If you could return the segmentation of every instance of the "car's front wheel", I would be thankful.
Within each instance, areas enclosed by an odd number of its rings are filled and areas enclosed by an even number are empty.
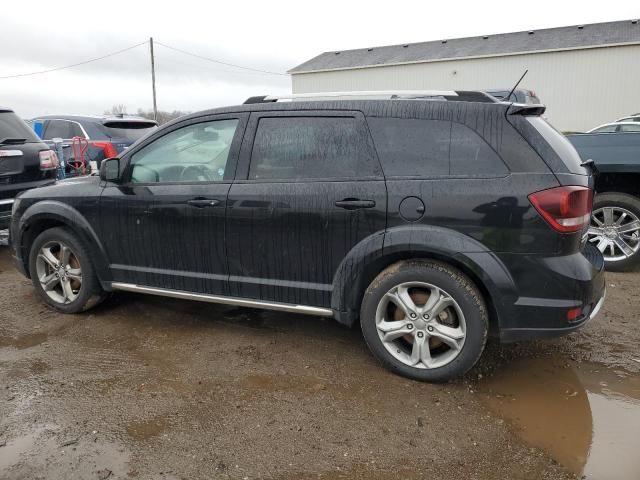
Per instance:
[[[462,375],[475,365],[485,346],[488,330],[488,316],[483,298],[476,286],[460,271],[446,264],[428,261],[410,260],[391,265],[376,277],[365,293],[361,309],[361,326],[365,340],[373,354],[391,371],[416,380],[435,382],[447,381]]]
[[[80,239],[72,232],[64,228],[57,227],[49,229],[41,233],[32,244],[29,257],[29,266],[31,279],[40,297],[51,307],[64,313],[77,313],[88,309],[100,303],[105,297],[105,293],[101,288],[95,273],[89,254]]]

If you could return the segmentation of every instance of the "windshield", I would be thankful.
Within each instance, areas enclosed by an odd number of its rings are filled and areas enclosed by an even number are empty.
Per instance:
[[[102,126],[102,130],[110,139],[125,140],[132,143],[136,141],[158,128],[153,122],[110,122]]]
[[[6,139],[24,139],[25,142],[30,143],[40,142],[40,140],[32,129],[20,118],[13,112],[0,112],[0,142]]]

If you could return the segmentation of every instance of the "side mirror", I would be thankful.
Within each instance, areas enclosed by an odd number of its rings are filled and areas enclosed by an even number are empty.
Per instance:
[[[120,171],[119,158],[109,158],[102,161],[100,167],[100,171],[99,175],[101,180],[105,181],[114,182],[118,182],[120,178]]]

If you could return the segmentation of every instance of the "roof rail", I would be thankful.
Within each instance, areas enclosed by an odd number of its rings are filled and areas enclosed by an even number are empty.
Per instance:
[[[244,103],[249,104],[264,103],[284,101],[296,101],[366,99],[410,99],[441,100],[471,102],[496,102],[494,98],[480,91],[424,90],[386,90],[382,91],[355,91],[333,92],[325,92],[279,95],[254,96],[247,99]]]

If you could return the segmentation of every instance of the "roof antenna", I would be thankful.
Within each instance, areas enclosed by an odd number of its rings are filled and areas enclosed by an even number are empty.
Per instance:
[[[528,69],[525,71],[517,82],[511,90],[506,98],[506,99],[508,102],[511,97],[511,96],[524,78],[527,74],[528,73]]]

